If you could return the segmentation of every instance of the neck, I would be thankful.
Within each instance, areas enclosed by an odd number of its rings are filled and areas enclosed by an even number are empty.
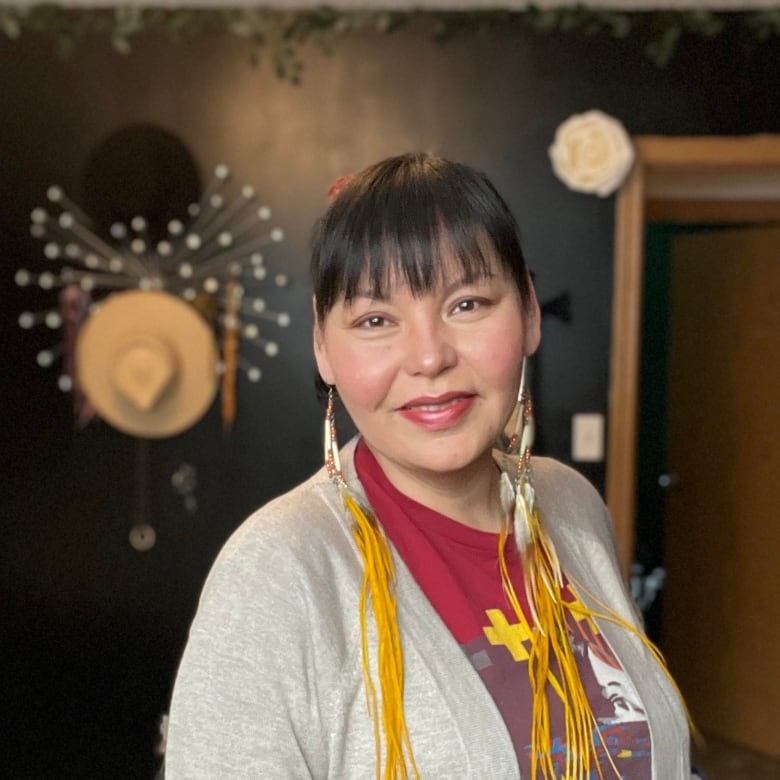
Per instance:
[[[489,452],[465,468],[452,472],[437,472],[422,470],[408,470],[374,452],[376,458],[386,476],[394,487],[412,499],[458,522],[478,530],[497,533],[501,530],[504,520],[499,491],[499,472]]]

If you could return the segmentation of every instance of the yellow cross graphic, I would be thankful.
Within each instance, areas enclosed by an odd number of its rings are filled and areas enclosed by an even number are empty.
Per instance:
[[[527,660],[529,655],[523,643],[531,640],[531,633],[525,625],[518,623],[510,625],[502,611],[497,609],[490,609],[485,612],[491,622],[491,626],[482,628],[491,645],[498,646],[503,645],[507,647],[514,661],[518,662]]]

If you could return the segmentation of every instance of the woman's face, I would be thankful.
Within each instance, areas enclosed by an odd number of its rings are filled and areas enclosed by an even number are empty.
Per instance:
[[[389,284],[384,299],[373,298],[364,290],[347,304],[342,298],[314,328],[315,355],[320,373],[325,382],[334,386],[352,419],[390,480],[399,486],[412,479],[446,473],[451,474],[490,459],[490,450],[516,405],[523,358],[536,350],[540,339],[539,310],[535,299],[524,308],[516,285],[494,257],[488,277],[467,283],[457,261],[453,261],[433,290],[416,298],[403,281]]]

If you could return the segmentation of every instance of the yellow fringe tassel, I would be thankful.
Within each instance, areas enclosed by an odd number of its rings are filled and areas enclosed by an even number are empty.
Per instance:
[[[397,616],[395,592],[395,575],[391,552],[387,540],[377,524],[345,489],[342,496],[345,507],[355,520],[354,537],[363,561],[364,574],[360,597],[360,615],[363,675],[369,711],[373,721],[376,753],[376,780],[408,780],[410,773],[415,780],[419,780],[419,774],[413,754],[404,715],[403,700],[404,675],[402,651]],[[367,623],[367,605],[370,598],[378,639],[378,656],[377,663],[381,696],[381,705],[377,699],[376,690],[371,678]],[[382,735],[384,736],[385,763],[382,771]]]
[[[499,562],[502,585],[517,618],[532,638],[528,662],[528,671],[532,695],[531,761],[531,777],[555,778],[555,769],[550,750],[551,741],[548,691],[552,691],[564,703],[564,727],[567,750],[565,778],[589,778],[594,754],[592,735],[595,722],[579,673],[567,630],[565,601],[560,597],[563,581],[556,557],[542,540],[547,541],[535,510],[530,516],[530,528],[533,541],[525,551],[536,550],[536,555],[521,554],[525,587],[535,627],[529,626],[509,576],[505,552],[507,532],[503,531],[499,538]]]
[[[594,732],[601,736],[580,677],[569,637],[566,613],[570,612],[579,620],[586,620],[594,632],[598,634],[597,619],[614,623],[635,636],[647,647],[673,686],[682,702],[693,734],[698,736],[679,690],[667,668],[660,651],[645,635],[569,578],[569,587],[575,599],[571,602],[564,601],[561,594],[564,584],[563,577],[553,543],[542,527],[537,510],[522,502],[523,513],[532,541],[520,552],[525,588],[534,625],[530,626],[518,599],[509,575],[505,552],[508,533],[506,527],[499,536],[499,566],[503,589],[518,620],[532,638],[528,662],[528,671],[533,700],[531,742],[531,777],[552,780],[556,777],[550,750],[551,742],[548,692],[554,693],[563,702],[565,738],[567,747],[565,780],[588,780],[594,765],[599,778],[603,778],[593,739]],[[603,612],[596,612],[586,607],[580,597],[580,592],[587,595]],[[603,746],[616,778],[621,776],[602,741]]]

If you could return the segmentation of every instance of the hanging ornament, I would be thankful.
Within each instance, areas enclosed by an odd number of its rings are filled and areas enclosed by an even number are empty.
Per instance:
[[[284,240],[284,230],[271,224],[271,208],[259,203],[254,187],[244,185],[236,196],[229,196],[230,170],[219,164],[199,201],[189,205],[185,218],[169,220],[165,237],[158,241],[150,237],[147,217],[139,215],[124,223],[111,224],[108,236],[100,235],[92,221],[56,184],[47,190],[48,206],[35,208],[31,214],[31,234],[43,242],[43,254],[52,266],[37,274],[20,267],[14,278],[19,287],[35,286],[58,293],[57,304],[41,312],[23,311],[17,321],[24,330],[40,326],[62,331],[61,341],[40,351],[35,358],[41,368],[59,367],[58,384],[63,391],[73,393],[75,418],[84,426],[96,411],[108,422],[131,435],[158,437],[174,435],[197,421],[204,410],[175,426],[160,425],[160,404],[183,384],[178,376],[184,354],[172,348],[161,318],[156,327],[154,314],[164,308],[174,312],[174,301],[184,302],[201,317],[188,318],[179,307],[176,320],[186,332],[197,333],[204,321],[216,345],[214,370],[222,375],[224,427],[230,429],[237,413],[237,376],[241,371],[250,383],[259,381],[263,373],[255,358],[273,358],[280,351],[272,330],[289,326],[290,316],[268,304],[273,293],[264,296],[253,292],[258,285],[286,286],[290,283],[286,273],[269,274],[264,251]],[[111,387],[104,392],[102,408],[94,399],[94,371],[85,373],[79,361],[96,359],[102,349],[99,385],[108,381]],[[114,313],[100,317],[117,329],[115,344],[105,345],[90,322],[103,308]],[[127,401],[134,419],[128,426],[106,414],[106,397],[123,410]],[[138,377],[152,372],[157,377],[142,389]],[[90,350],[84,346],[85,333],[101,345]],[[209,396],[207,387],[200,394]]]

